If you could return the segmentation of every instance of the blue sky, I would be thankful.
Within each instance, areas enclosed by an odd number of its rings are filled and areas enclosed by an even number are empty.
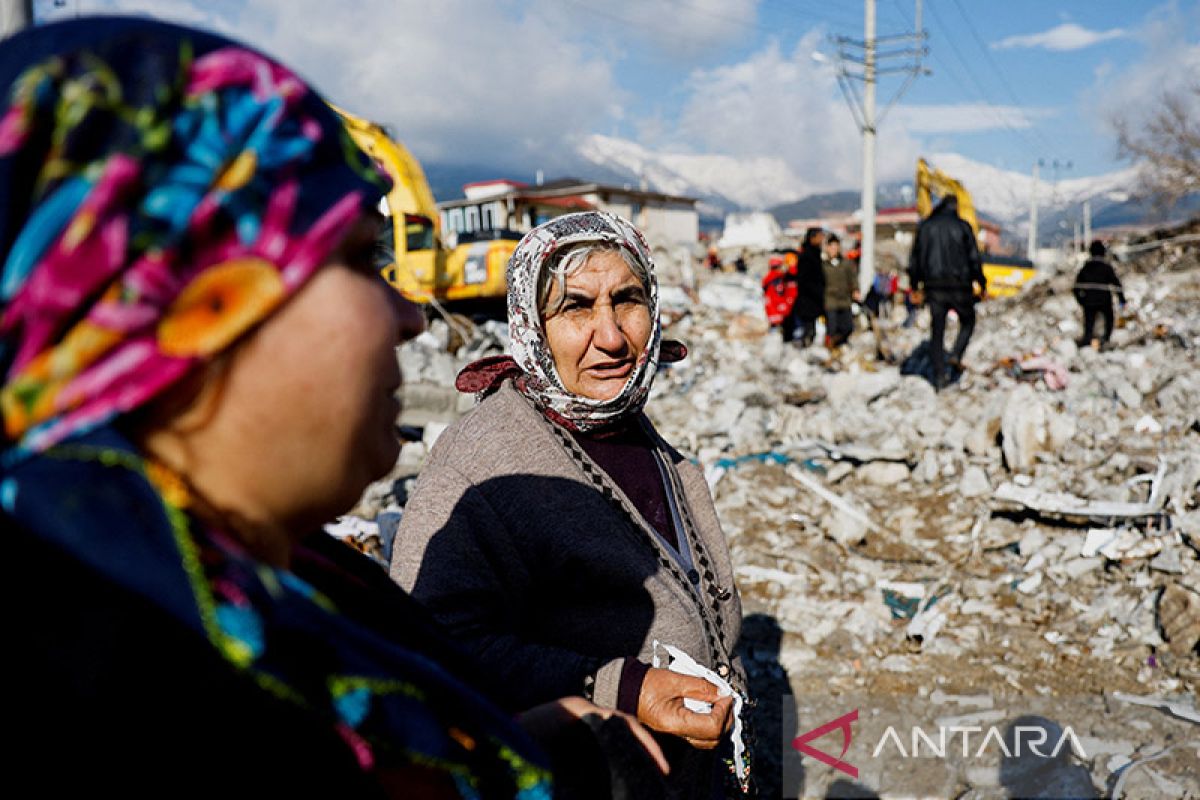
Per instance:
[[[261,47],[309,77],[330,99],[391,125],[420,158],[431,162],[493,165],[518,172],[573,170],[579,142],[594,133],[630,139],[652,150],[780,159],[813,189],[854,188],[859,176],[857,129],[837,85],[831,58],[836,52],[831,35],[862,37],[862,3],[849,0],[433,0],[37,0],[42,15],[103,11],[150,13],[219,30]],[[1026,171],[1038,159],[1060,163],[1059,178],[1093,175],[1121,168],[1109,122],[1114,114],[1144,114],[1161,90],[1200,81],[1200,2],[1134,2],[1130,0],[923,0],[932,74],[918,78],[880,128],[879,170],[883,179],[909,176],[916,155],[951,151],[998,167]],[[878,33],[907,33],[913,28],[914,0],[878,0]],[[900,82],[893,76],[879,87],[881,104],[890,98]]]

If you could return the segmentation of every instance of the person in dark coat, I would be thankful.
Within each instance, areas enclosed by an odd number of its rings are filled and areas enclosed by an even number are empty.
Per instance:
[[[973,284],[978,286],[978,297],[986,293],[986,279],[982,271],[982,261],[973,230],[970,225],[958,216],[957,198],[951,195],[943,199],[930,215],[918,227],[910,258],[909,275],[912,289],[923,293],[931,311],[930,355],[934,373],[935,388],[943,388],[947,382],[944,338],[946,318],[950,310],[954,310],[959,320],[959,331],[949,358],[950,365],[959,370],[974,327],[976,294]]]
[[[1107,254],[1106,246],[1098,240],[1092,242],[1089,247],[1090,258],[1081,269],[1077,277],[1072,291],[1083,312],[1084,334],[1078,342],[1079,346],[1091,345],[1097,348],[1108,343],[1114,326],[1114,315],[1112,297],[1115,292],[1121,308],[1126,304],[1122,286],[1112,266],[1104,259]],[[1103,317],[1104,327],[1102,335],[1094,335],[1097,316]]]
[[[825,285],[822,252],[825,232],[819,228],[808,228],[799,256],[795,276],[798,289],[797,297],[789,317],[783,322],[782,333],[784,341],[799,340],[801,346],[807,347],[815,339],[816,320],[824,314],[824,295]]]

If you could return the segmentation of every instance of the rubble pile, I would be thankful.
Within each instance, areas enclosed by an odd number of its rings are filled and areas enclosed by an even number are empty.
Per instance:
[[[982,303],[963,378],[939,394],[921,377],[901,375],[896,362],[926,338],[925,321],[903,329],[900,308],[884,321],[880,340],[861,325],[842,351],[794,348],[766,327],[754,265],[749,275],[701,275],[698,293],[663,288],[666,335],[689,345],[688,359],[662,368],[646,411],[665,438],[704,469],[731,546],[744,603],[755,630],[778,630],[778,644],[743,643],[752,682],[788,686],[799,696],[818,684],[825,693],[922,700],[934,692],[1049,698],[1173,698],[1194,713],[1200,669],[1200,316],[1200,265],[1193,242],[1169,255],[1145,248],[1133,266],[1119,266],[1128,300],[1110,346],[1101,351],[1075,345],[1082,329],[1067,270],[1044,276],[1016,297]],[[471,404],[448,387],[463,363],[504,346],[504,327],[490,322],[453,356],[445,351],[453,331],[439,320],[400,353],[408,384],[404,424],[418,426],[395,474],[358,509],[365,518],[402,506],[408,485],[440,429]],[[1097,790],[1155,794],[1160,779],[1199,793],[1196,741],[1143,767],[1137,759],[1189,738],[1200,741],[1197,721],[1114,701],[1155,721],[1117,736],[1100,714],[1091,719],[1093,755],[1083,765]],[[999,778],[976,769],[939,784],[936,791],[987,791]],[[764,749],[768,771],[778,749]]]
[[[879,694],[989,690],[1031,696],[1096,695],[1118,689],[1142,695],[1197,696],[1200,589],[1200,369],[1200,272],[1193,256],[1190,267],[1134,274],[1124,281],[1129,304],[1109,350],[1079,349],[1080,320],[1067,274],[1033,285],[1023,296],[983,304],[962,381],[940,395],[927,383],[875,358],[876,341],[862,329],[842,353],[794,350],[776,336],[734,337],[758,301],[755,283],[721,276],[700,291],[722,296],[722,304],[695,308],[669,331],[692,345],[693,357],[660,375],[648,410],[663,435],[704,464],[732,548],[748,613],[769,613],[784,631],[779,662],[789,675],[839,691]],[[909,353],[927,333],[890,324],[885,336],[895,353]],[[1121,764],[1106,757],[1092,765],[1096,787],[1105,786]]]

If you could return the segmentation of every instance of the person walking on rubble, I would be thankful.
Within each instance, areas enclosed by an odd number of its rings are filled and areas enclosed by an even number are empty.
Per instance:
[[[1076,342],[1080,347],[1090,345],[1096,349],[1108,344],[1114,325],[1112,294],[1116,294],[1121,308],[1126,304],[1122,286],[1112,266],[1104,260],[1107,253],[1105,245],[1098,240],[1092,242],[1089,247],[1090,258],[1081,269],[1076,278],[1073,289],[1073,293],[1083,312],[1084,335]],[[1102,316],[1104,323],[1103,335],[1099,335],[1095,330],[1096,316]]]
[[[809,346],[815,338],[816,320],[824,314],[824,293],[825,283],[821,250],[824,239],[824,231],[819,228],[810,228],[806,231],[805,239],[798,257],[794,279],[797,285],[797,296],[791,312],[782,327],[782,335],[785,342],[797,340],[803,348]]]
[[[986,279],[982,270],[982,262],[974,232],[969,224],[959,217],[957,198],[951,194],[943,199],[928,218],[922,221],[918,227],[910,258],[908,273],[913,291],[924,296],[931,313],[930,353],[935,388],[940,389],[947,385],[946,361],[944,340],[946,319],[952,309],[959,319],[959,330],[949,358],[949,365],[959,371],[975,325],[975,301],[986,294]]]
[[[841,255],[840,250],[840,242],[836,234],[831,234],[827,239],[825,256],[823,263],[824,294],[823,299],[827,324],[827,340],[830,347],[838,347],[848,341],[854,327],[853,304],[859,300],[857,266],[854,261]]]

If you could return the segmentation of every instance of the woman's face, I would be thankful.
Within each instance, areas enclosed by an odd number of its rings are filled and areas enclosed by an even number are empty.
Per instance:
[[[227,488],[240,493],[256,517],[287,525],[322,522],[352,506],[368,483],[384,475],[394,466],[399,448],[394,426],[400,406],[396,396],[402,380],[395,351],[396,345],[420,331],[423,321],[419,311],[383,281],[370,262],[377,221],[365,215],[310,281],[237,348],[217,400],[217,412],[204,432],[209,456],[219,460]]]
[[[566,279],[563,301],[559,310],[544,320],[545,334],[559,376],[568,392],[592,399],[607,400],[619,394],[632,372],[638,358],[647,346],[652,331],[647,290],[617,252],[602,251],[592,255],[580,269]],[[548,302],[549,309],[558,306],[560,290],[554,283]]]

